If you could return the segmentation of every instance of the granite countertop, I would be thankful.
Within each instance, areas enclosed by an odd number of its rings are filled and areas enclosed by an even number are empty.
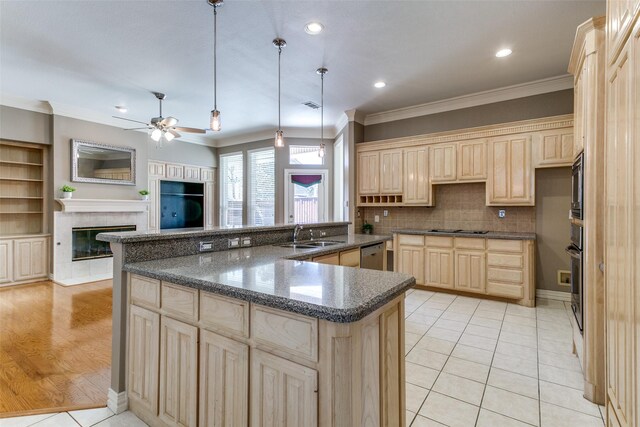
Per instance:
[[[458,237],[487,238],[494,239],[517,240],[536,240],[536,234],[529,232],[506,232],[492,231],[482,234],[475,232],[472,230],[465,230],[458,232],[446,232],[417,229],[394,229],[391,233],[398,234],[425,235],[435,236]]]
[[[334,322],[347,323],[359,320],[399,295],[415,284],[415,278],[406,274],[328,265],[298,260],[300,259],[390,240],[391,236],[359,235],[332,236],[329,240],[341,241],[345,243],[319,249],[295,249],[276,246],[261,246],[135,263],[125,264],[123,270],[129,272],[194,288]]]
[[[258,232],[262,231],[266,232],[284,230],[293,230],[296,224],[277,224],[270,226],[221,226],[202,228],[171,229],[167,230],[143,231],[134,231],[114,233],[99,233],[99,240],[108,242],[119,243],[128,243],[170,239],[207,236],[220,236],[228,234],[236,234],[239,232]],[[347,225],[351,222],[329,222],[325,223],[314,223],[312,227],[318,227]]]

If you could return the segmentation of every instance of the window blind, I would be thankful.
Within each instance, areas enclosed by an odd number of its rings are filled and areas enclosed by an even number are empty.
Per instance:
[[[223,226],[239,226],[243,224],[243,153],[233,153],[235,154],[225,155],[220,157],[220,179],[221,183],[220,198],[220,224]]]
[[[265,149],[267,150],[250,151],[248,157],[248,176],[249,180],[248,193],[248,223],[251,225],[273,225],[275,217],[275,149]]]

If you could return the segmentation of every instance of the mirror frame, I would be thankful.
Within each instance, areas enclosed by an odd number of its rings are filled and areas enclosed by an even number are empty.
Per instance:
[[[95,183],[104,184],[127,185],[136,185],[136,149],[129,147],[108,145],[89,141],[72,139],[71,162],[72,175],[71,180],[74,182]],[[130,166],[131,172],[131,180],[118,180],[103,178],[92,178],[82,177],[78,175],[78,155],[80,147],[86,147],[106,149],[129,153],[131,158],[131,162]]]

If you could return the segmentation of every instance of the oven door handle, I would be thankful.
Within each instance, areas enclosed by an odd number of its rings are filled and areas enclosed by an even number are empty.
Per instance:
[[[581,257],[581,253],[575,246],[571,245],[564,250],[572,257],[575,258],[579,258]]]

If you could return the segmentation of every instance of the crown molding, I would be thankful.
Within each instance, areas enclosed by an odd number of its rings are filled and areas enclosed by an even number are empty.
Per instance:
[[[569,62],[568,71],[573,75],[579,74],[579,70],[582,62],[581,58],[585,57],[597,51],[598,45],[596,38],[593,34],[593,32],[598,31],[602,33],[603,39],[606,23],[606,16],[601,16],[599,17],[593,17],[583,23],[577,27],[575,38]]]
[[[345,113],[347,116],[348,121],[353,121],[364,125],[366,124],[365,122],[366,118],[365,114],[360,111],[356,109],[346,110]]]
[[[53,114],[53,109],[49,102],[37,100],[33,100],[12,95],[4,93],[0,93],[0,105],[30,111],[46,114]]]
[[[215,140],[215,147],[219,148],[265,140],[273,139],[275,135],[275,131],[272,129],[243,134]],[[283,128],[285,141],[288,138],[300,138],[319,139],[319,129],[314,127],[315,128]],[[338,134],[334,126],[327,126],[324,130],[325,140],[333,141]]]
[[[368,114],[364,119],[364,126],[423,116],[498,102],[573,88],[573,75],[563,75],[530,82],[476,93],[418,105],[383,112]]]

